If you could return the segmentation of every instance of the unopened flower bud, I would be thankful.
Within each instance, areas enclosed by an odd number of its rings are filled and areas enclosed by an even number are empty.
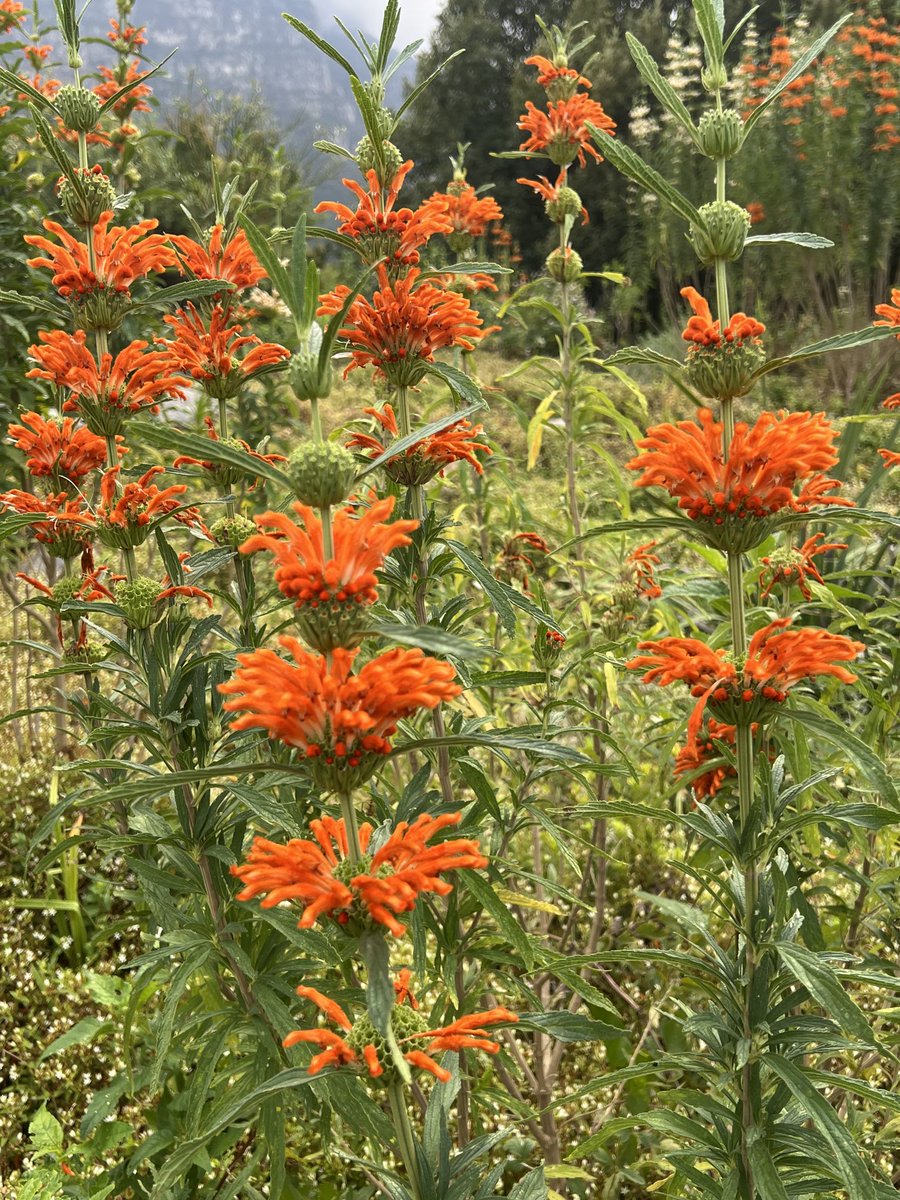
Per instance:
[[[250,537],[258,532],[256,525],[252,520],[242,515],[238,514],[232,517],[226,516],[219,519],[212,524],[209,531],[212,539],[217,545],[237,548]]]
[[[381,154],[377,154],[372,141],[368,136],[364,136],[357,145],[355,155],[360,171],[365,175],[371,170],[375,170],[379,175],[380,182],[389,183],[398,172],[403,163],[403,158],[401,152],[396,145],[386,138],[381,142]],[[384,179],[380,178],[383,171]]]
[[[532,645],[534,659],[540,669],[548,670],[555,666],[562,654],[567,639],[561,634],[549,628],[541,628],[535,634]]]
[[[554,199],[545,200],[545,212],[550,220],[558,224],[563,224],[568,217],[577,217],[582,211],[582,202],[578,193],[570,187],[564,186],[559,189]]]
[[[322,331],[320,326],[314,323],[311,327],[305,343],[291,358],[286,375],[287,382],[298,399],[302,401],[327,398],[332,390],[333,382],[333,370],[330,358],[320,370],[319,354],[322,338]]]
[[[75,642],[65,648],[61,659],[65,664],[84,667],[91,667],[104,660],[108,654],[104,647],[86,641],[79,643]]]
[[[281,191],[274,191],[271,197],[272,203],[276,206],[282,206],[286,203],[287,197],[285,193]]]
[[[579,254],[569,247],[555,249],[548,257],[545,264],[550,277],[560,283],[570,283],[578,280],[583,270],[583,262]]]
[[[337,443],[306,441],[293,451],[288,460],[286,471],[290,478],[298,499],[304,504],[318,508],[336,506],[346,500],[352,489],[358,470],[357,462],[352,452]]]
[[[26,183],[29,188],[37,189],[43,186],[46,180],[44,175],[40,172],[31,172],[26,178]]]
[[[700,76],[702,85],[705,91],[712,93],[721,90],[727,86],[728,82],[728,76],[724,64],[719,66],[703,69]]]
[[[734,109],[714,110],[704,112],[699,122],[698,129],[701,147],[704,154],[713,159],[730,159],[740,150],[744,135],[743,123],[740,113]]]
[[[82,294],[74,292],[67,298],[73,317],[75,327],[90,332],[100,330],[111,332],[118,328],[126,316],[131,305],[131,297],[127,291],[120,292],[110,288],[104,288]],[[121,422],[117,422],[111,432],[116,433],[121,432]],[[95,429],[91,432],[107,432]]]
[[[83,579],[75,574],[64,576],[53,586],[51,600],[54,607],[58,609],[65,603],[74,599],[83,584]]]
[[[123,610],[128,625],[135,629],[149,629],[157,617],[157,602],[160,591],[160,584],[150,577],[140,576],[133,580],[125,580],[118,583],[115,589],[115,603]]]
[[[727,262],[736,260],[741,256],[750,224],[750,215],[746,209],[729,201],[716,201],[702,206],[699,210],[703,225],[691,224],[689,237],[702,264],[709,265],[718,260]]]
[[[80,193],[77,186],[65,175],[60,178],[57,185],[57,195],[61,206],[74,225],[87,228],[96,224],[101,214],[113,208],[116,197],[116,191],[108,177],[102,172],[102,168],[98,164],[91,168],[74,168],[74,172],[80,186]]]
[[[87,133],[93,131],[100,117],[101,101],[92,91],[78,86],[66,85],[59,89],[54,99],[54,103],[60,114],[65,127],[72,132]]]
[[[731,399],[746,394],[751,388],[755,380],[755,373],[764,362],[766,357],[765,350],[757,338],[740,342],[706,346],[693,345],[688,352],[685,364],[685,370],[689,383],[702,396],[721,401]]]

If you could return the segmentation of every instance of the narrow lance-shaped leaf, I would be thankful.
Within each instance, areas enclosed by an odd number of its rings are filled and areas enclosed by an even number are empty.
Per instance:
[[[704,228],[704,224],[697,209],[661,175],[625,144],[617,138],[588,123],[587,127],[602,154],[621,173],[657,196],[691,224]]]
[[[239,218],[239,222],[255,255],[268,274],[270,280],[281,298],[290,310],[295,319],[300,317],[292,282],[287,272],[274,252],[264,234],[246,214],[242,213]]]
[[[713,71],[723,65],[723,39],[724,11],[720,0],[693,0],[694,15],[704,47],[707,66]]]
[[[841,27],[852,17],[853,13],[847,13],[833,24],[824,34],[819,37],[762,99],[761,103],[754,109],[746,121],[744,127],[746,136],[765,111],[781,93],[787,89],[797,78],[805,72],[812,63],[822,52]]]
[[[630,33],[626,31],[625,38],[632,57],[640,74],[665,109],[679,121],[694,142],[699,145],[698,133],[690,114],[680,97],[670,83],[663,77],[651,56],[642,43]]]
[[[892,327],[871,325],[859,330],[837,335],[803,347],[785,356],[768,360],[754,374],[754,379],[773,371],[792,364],[830,352],[854,349],[895,335],[895,331]]]
[[[756,235],[746,238],[745,245],[771,243],[789,243],[812,249],[825,249],[833,247],[835,243],[829,239],[819,235],[806,232],[787,232],[783,233]]]
[[[100,114],[104,114],[114,107],[117,102],[127,95],[137,87],[143,85],[146,80],[160,71],[177,51],[173,49],[163,60],[148,71],[141,74],[139,78],[133,80],[126,84],[118,90],[101,105]]]
[[[303,22],[289,14],[282,12],[282,18],[287,22],[298,32],[345,70],[350,77],[355,77],[355,71],[346,58],[329,43]]]
[[[846,991],[830,966],[816,953],[799,944],[778,941],[776,948],[779,957],[790,972],[832,1019],[836,1020],[844,1031],[869,1045],[876,1045],[876,1040],[866,1017]]]
[[[412,90],[396,111],[396,121],[398,122],[405,112],[417,101],[419,97],[453,59],[465,52],[465,47],[457,50],[443,61],[438,68]]]
[[[385,452],[374,459],[363,468],[357,478],[361,479],[388,461],[404,453],[421,440],[440,432],[461,420],[467,418],[482,409],[483,405],[473,406],[450,414],[418,428],[407,435],[392,442]]]
[[[325,329],[318,356],[319,372],[324,371],[331,357],[334,344],[339,334],[340,329],[351,306],[359,294],[378,263],[374,263],[366,268],[349,291],[339,311],[332,316]]]
[[[52,111],[58,115],[58,110],[51,99],[38,90],[25,79],[18,76],[4,67],[0,67],[0,84],[3,84],[5,89],[16,94],[24,94],[35,105],[43,109]]]

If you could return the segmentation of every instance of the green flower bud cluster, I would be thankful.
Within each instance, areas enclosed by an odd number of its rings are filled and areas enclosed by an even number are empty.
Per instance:
[[[304,504],[317,508],[331,507],[342,503],[351,492],[358,470],[357,462],[352,452],[335,443],[307,440],[292,452],[286,465],[286,472],[291,480],[298,499]]]
[[[730,159],[740,151],[744,136],[743,122],[740,113],[734,109],[710,110],[703,114],[699,122],[698,131],[702,152],[708,157],[714,159]]]
[[[702,396],[718,400],[726,400],[747,394],[753,386],[754,374],[767,358],[763,346],[755,339],[734,343],[725,342],[717,346],[694,345],[689,349],[685,363],[685,372],[692,387]]]
[[[700,207],[699,212],[703,224],[691,223],[689,238],[702,264],[709,265],[719,261],[735,261],[741,256],[750,226],[750,214],[746,209],[730,201],[715,201]]]
[[[85,133],[93,131],[100,117],[101,102],[93,92],[79,86],[67,85],[59,89],[54,99],[54,103],[66,128],[72,132]]]
[[[384,178],[379,180],[384,184],[389,183],[399,170],[403,163],[403,157],[398,147],[386,137],[382,140],[380,156],[370,138],[367,134],[361,139],[356,148],[355,157],[360,170],[364,175],[373,169],[377,172],[384,171]]]
[[[258,532],[256,525],[251,519],[239,514],[232,517],[226,516],[219,519],[210,526],[210,534],[213,540],[217,545],[237,548],[250,537]]]
[[[389,1083],[399,1078],[387,1040],[375,1027],[368,1014],[364,1014],[355,1021],[345,1040],[361,1060],[366,1045],[373,1045],[383,1070],[383,1074],[379,1077],[384,1083]],[[425,1017],[418,1011],[407,1005],[395,1005],[391,1011],[391,1025],[394,1036],[401,1045],[401,1049],[421,1048],[421,1041],[407,1047],[402,1046],[404,1040],[416,1034],[425,1032],[428,1028]]]
[[[313,323],[306,337],[304,345],[292,355],[287,372],[287,382],[298,399],[302,401],[328,398],[333,386],[333,369],[330,359],[320,369],[319,352],[322,341],[322,330],[318,324]]]
[[[57,195],[61,206],[66,214],[76,226],[87,227],[96,224],[101,214],[113,208],[117,193],[110,180],[98,166],[91,168],[74,168],[74,172],[80,185],[80,189],[65,175],[60,178],[57,187]]]
[[[157,618],[157,601],[160,591],[160,584],[155,580],[145,576],[140,576],[135,579],[122,581],[115,586],[115,602],[123,610],[127,622],[132,629],[148,629]]]
[[[564,186],[559,189],[555,198],[545,200],[545,212],[550,220],[558,224],[563,224],[568,217],[577,217],[582,211],[582,201],[578,193],[572,187]]]
[[[69,299],[69,307],[72,313],[75,326],[90,332],[100,330],[111,332],[118,328],[127,315],[131,305],[131,299],[128,292],[120,292],[101,286],[92,292],[80,293],[72,293]],[[121,432],[123,424],[120,418],[115,428],[108,431],[113,434]],[[92,429],[92,432],[106,435],[107,429]]]
[[[564,636],[549,628],[539,628],[533,639],[532,647],[534,658],[538,667],[543,670],[549,670],[559,661],[564,649],[566,640]]]
[[[545,261],[546,268],[551,278],[560,283],[572,283],[579,279],[583,270],[583,262],[580,255],[570,247],[554,249]]]
[[[83,581],[79,576],[75,574],[64,576],[53,586],[52,591],[51,603],[58,609],[66,602],[75,599],[77,593],[81,588]]]

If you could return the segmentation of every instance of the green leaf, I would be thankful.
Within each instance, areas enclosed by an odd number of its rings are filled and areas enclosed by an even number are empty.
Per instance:
[[[30,1146],[32,1151],[37,1155],[61,1155],[63,1148],[63,1132],[61,1124],[47,1109],[45,1102],[29,1123]]]
[[[630,53],[642,78],[666,110],[679,121],[694,142],[699,145],[698,133],[690,114],[680,97],[672,86],[661,74],[656,63],[642,43],[630,33],[626,32],[625,37]]]
[[[133,304],[129,311],[131,315],[146,309],[152,309],[170,304],[181,304],[187,301],[212,295],[225,291],[232,291],[233,285],[224,280],[205,280],[197,279],[156,289],[148,296]]]
[[[844,1031],[871,1046],[876,1046],[877,1042],[865,1016],[846,991],[830,966],[816,953],[799,944],[784,942],[775,942],[775,948],[779,957],[794,977],[823,1009],[827,1015],[836,1021]]]
[[[634,346],[622,348],[607,358],[602,360],[604,366],[613,366],[637,364],[651,364],[663,366],[667,369],[673,369],[683,372],[683,363],[670,356],[648,349]]]
[[[767,243],[789,243],[813,249],[832,248],[836,244],[831,240],[822,236],[805,232],[786,232],[786,233],[755,235],[746,238],[745,245]]]
[[[21,305],[37,311],[45,312],[60,319],[64,316],[64,312],[59,306],[35,296],[27,296],[11,290],[0,290],[0,301],[7,304]]]
[[[723,61],[723,37],[724,15],[721,0],[693,0],[694,17],[705,49],[707,65],[712,68],[721,65]]]
[[[597,1020],[580,1013],[558,1012],[530,1013],[521,1016],[516,1028],[530,1028],[543,1032],[564,1043],[572,1043],[614,1039],[624,1036],[625,1032],[621,1027]]]
[[[202,435],[188,432],[163,422],[144,419],[132,419],[129,428],[144,443],[156,448],[175,450],[184,455],[232,466],[242,471],[249,478],[263,477],[292,495],[293,488],[287,476],[272,464],[230,445],[225,441],[218,441]]]
[[[781,1078],[807,1113],[819,1132],[831,1146],[840,1174],[851,1200],[876,1200],[875,1188],[849,1131],[830,1104],[820,1095],[804,1071],[786,1059],[774,1054],[764,1054],[761,1062]]]
[[[543,1166],[532,1169],[523,1179],[516,1184],[508,1194],[508,1200],[547,1200],[547,1185]]]
[[[117,102],[137,87],[143,85],[146,80],[161,70],[178,50],[172,50],[162,61],[154,66],[148,71],[141,73],[140,77],[131,81],[120,88],[102,103],[100,110],[101,116],[112,109]]]
[[[101,1032],[105,1032],[113,1028],[113,1023],[108,1020],[104,1021],[94,1017],[87,1017],[80,1020],[65,1033],[53,1040],[43,1051],[37,1060],[38,1064],[52,1056],[60,1053],[71,1046],[90,1044]]]
[[[318,364],[320,375],[324,372],[332,356],[333,348],[349,309],[361,291],[377,264],[366,265],[363,271],[349,290],[339,310],[331,316],[324,330],[318,356]]]
[[[895,329],[891,327],[877,326],[872,325],[859,330],[831,337],[809,345],[782,357],[768,360],[753,376],[756,378],[785,366],[830,352],[853,349],[882,339],[895,336]]]
[[[428,76],[409,93],[396,111],[395,122],[395,128],[397,123],[406,111],[416,102],[419,97],[453,59],[465,52],[465,48],[460,48],[449,56]]]
[[[282,18],[287,22],[297,31],[347,72],[352,77],[356,76],[354,69],[349,63],[334,47],[304,23],[296,18],[286,13],[282,13]]]
[[[238,217],[238,222],[245,233],[252,250],[263,267],[281,299],[289,309],[294,317],[299,320],[301,315],[291,279],[286,270],[272,249],[265,235],[243,211]]]
[[[0,67],[0,84],[3,84],[5,89],[16,95],[20,93],[26,95],[33,104],[56,112],[58,111],[51,100],[27,81],[5,68]]]
[[[745,137],[773,101],[801,75],[805,73],[809,67],[825,48],[832,38],[847,21],[852,18],[853,13],[847,13],[833,24],[824,34],[820,36],[773,87],[766,93],[761,102],[751,113],[745,123]]]
[[[507,907],[496,895],[491,885],[482,875],[470,870],[463,870],[458,873],[459,880],[481,906],[493,919],[504,936],[520,955],[527,969],[531,969],[534,964],[534,950],[531,939],[525,930],[520,926]]]
[[[458,261],[443,267],[435,268],[423,273],[423,278],[438,277],[448,274],[460,275],[483,274],[504,275],[513,273],[512,269],[491,261]]]
[[[702,228],[706,227],[697,209],[661,175],[625,144],[617,138],[598,129],[587,122],[587,127],[601,152],[623,175],[637,183],[650,193],[655,194],[688,222]]]
[[[449,387],[453,395],[459,402],[472,406],[474,412],[488,407],[475,381],[458,369],[446,363],[436,361],[426,365],[427,374],[439,379]]]
[[[371,628],[373,633],[390,641],[420,648],[430,653],[466,660],[484,659],[497,653],[490,645],[478,645],[458,637],[436,626],[410,626],[397,623],[375,622]]]
[[[386,1037],[390,1024],[391,1013],[396,999],[390,972],[390,950],[384,933],[379,929],[366,932],[360,940],[360,951],[367,967],[366,999],[369,1016],[377,1031]]]
[[[886,765],[867,743],[849,731],[845,723],[837,720],[818,702],[805,698],[794,698],[790,707],[783,708],[779,715],[814,730],[830,741],[855,762],[860,771],[882,798],[896,807],[898,799],[894,781]]]
[[[768,1146],[765,1141],[758,1137],[748,1143],[748,1153],[754,1178],[761,1200],[790,1200],[782,1182]]]
[[[448,539],[444,542],[456,555],[468,573],[481,587],[501,622],[507,634],[511,635],[515,632],[516,620],[512,605],[500,583],[484,565],[482,561],[466,547],[455,540]]]

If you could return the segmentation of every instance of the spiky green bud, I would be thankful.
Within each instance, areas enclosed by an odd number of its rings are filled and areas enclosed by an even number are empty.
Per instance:
[[[704,113],[699,122],[698,131],[703,154],[713,159],[730,159],[740,150],[744,136],[743,122],[740,113],[736,109],[713,110]]]
[[[79,86],[67,85],[59,89],[54,99],[54,103],[60,114],[66,128],[72,132],[87,133],[93,131],[100,117],[101,102],[93,92]]]
[[[558,662],[562,654],[566,641],[564,636],[549,628],[539,628],[535,634],[532,645],[533,654],[538,667],[543,670],[549,670]]]
[[[555,199],[549,199],[545,201],[545,212],[550,220],[558,224],[563,224],[568,217],[576,217],[580,215],[583,207],[580,195],[571,187],[566,186],[559,188]]]
[[[123,610],[127,622],[133,629],[148,629],[154,622],[158,613],[157,602],[160,592],[160,585],[156,580],[145,576],[140,576],[132,580],[122,581],[115,586],[115,602]]]
[[[80,185],[80,191],[66,175],[62,176],[57,185],[57,195],[62,208],[75,225],[82,227],[88,227],[96,224],[101,214],[112,209],[116,198],[116,190],[98,165],[92,168],[75,168],[74,171]]]
[[[715,201],[701,207],[699,211],[702,221],[702,226],[692,222],[689,237],[702,264],[710,265],[718,260],[728,262],[736,260],[741,256],[750,226],[750,214],[746,209],[729,201]]]
[[[242,515],[238,514],[232,517],[226,516],[219,519],[211,525],[209,532],[212,539],[217,545],[237,548],[250,537],[259,531],[252,520]]]
[[[335,506],[347,499],[359,470],[353,453],[344,447],[332,442],[317,442],[309,440],[303,443],[290,454],[286,468],[298,498],[302,503],[318,508]]]
[[[551,278],[560,283],[571,283],[577,281],[583,272],[583,262],[580,255],[570,247],[554,249],[546,260],[546,268]]]
[[[371,170],[375,170],[382,184],[388,184],[396,175],[403,163],[403,157],[399,148],[386,137],[381,141],[381,151],[379,155],[371,139],[366,135],[361,139],[356,148],[355,155],[360,171],[365,175]]]

